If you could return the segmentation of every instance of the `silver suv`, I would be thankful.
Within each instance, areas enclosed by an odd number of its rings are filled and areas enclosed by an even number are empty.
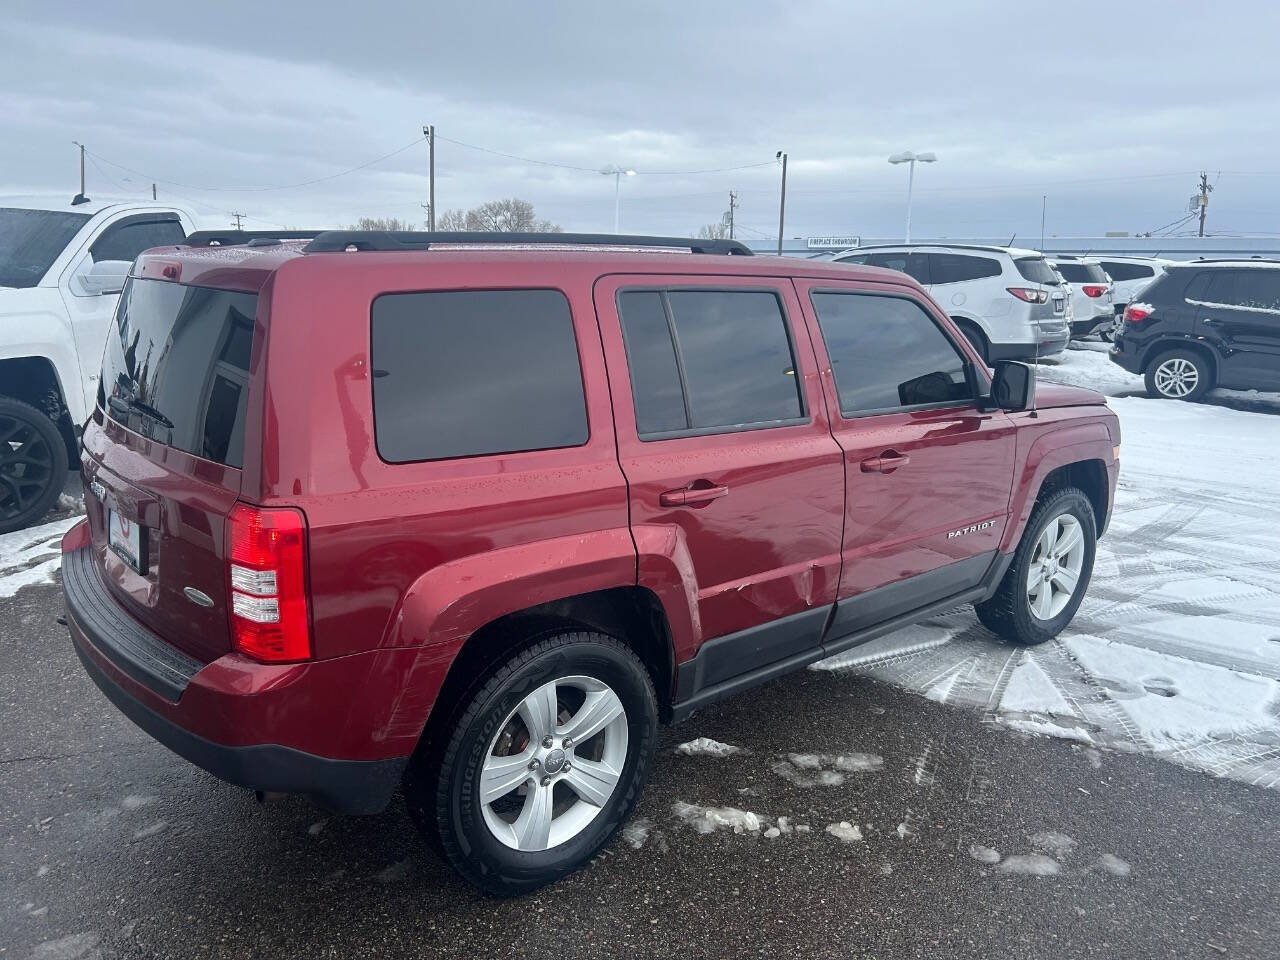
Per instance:
[[[928,290],[938,304],[949,314],[989,364],[1002,359],[1028,359],[1063,352],[1070,338],[1068,294],[1065,284],[1040,252],[1018,248],[928,244],[863,247],[835,255],[833,261],[885,267],[909,274]]]
[[[1070,320],[1071,334],[1074,339],[1082,339],[1095,333],[1109,334],[1114,323],[1113,298],[1114,284],[1097,259],[1073,255],[1061,255],[1053,258],[1051,262],[1055,269],[1067,283],[1072,316]]]

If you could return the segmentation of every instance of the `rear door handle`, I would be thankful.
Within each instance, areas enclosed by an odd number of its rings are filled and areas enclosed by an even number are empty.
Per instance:
[[[1212,326],[1217,327],[1223,325],[1223,321],[1215,318],[1206,318],[1201,321],[1207,326]]]
[[[709,486],[707,487],[689,487],[666,491],[660,494],[659,499],[660,504],[664,506],[673,506],[696,505],[710,502],[728,495],[730,489],[726,486]]]
[[[910,459],[908,455],[901,455],[891,450],[880,456],[861,460],[860,465],[861,471],[865,473],[878,472],[888,474],[909,463]]]

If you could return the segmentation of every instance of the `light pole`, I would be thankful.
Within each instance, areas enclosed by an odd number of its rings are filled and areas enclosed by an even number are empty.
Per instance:
[[[892,155],[887,159],[890,164],[910,163],[909,173],[905,235],[904,242],[910,243],[911,235],[911,209],[914,173],[916,162],[931,163],[938,159],[933,152],[915,153],[907,151]]]
[[[633,169],[623,169],[616,166],[611,166],[600,170],[600,174],[608,176],[613,176],[615,180],[615,197],[614,226],[613,233],[619,234],[619,213],[620,191],[620,181],[622,176],[634,176],[638,173]]]

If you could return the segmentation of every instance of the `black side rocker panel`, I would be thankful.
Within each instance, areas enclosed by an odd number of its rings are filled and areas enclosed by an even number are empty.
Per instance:
[[[741,692],[835,654],[963,604],[981,601],[994,593],[1014,556],[993,551],[836,603],[834,613],[829,605],[704,643],[694,658],[678,665],[672,719],[678,723],[712,702]],[[782,658],[762,663],[761,637],[778,639],[766,648],[782,654]],[[731,672],[732,663],[741,668]]]

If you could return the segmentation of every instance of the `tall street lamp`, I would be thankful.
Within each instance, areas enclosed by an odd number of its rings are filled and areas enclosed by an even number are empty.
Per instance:
[[[633,169],[623,169],[616,166],[611,166],[598,171],[603,175],[615,177],[615,197],[614,226],[613,233],[619,234],[619,213],[620,181],[622,176],[634,176],[638,173]]]
[[[911,211],[914,170],[917,162],[930,163],[934,162],[938,159],[933,152],[915,153],[908,151],[892,155],[887,159],[890,164],[910,163],[909,172],[905,235],[904,242],[909,243],[911,239]]]

